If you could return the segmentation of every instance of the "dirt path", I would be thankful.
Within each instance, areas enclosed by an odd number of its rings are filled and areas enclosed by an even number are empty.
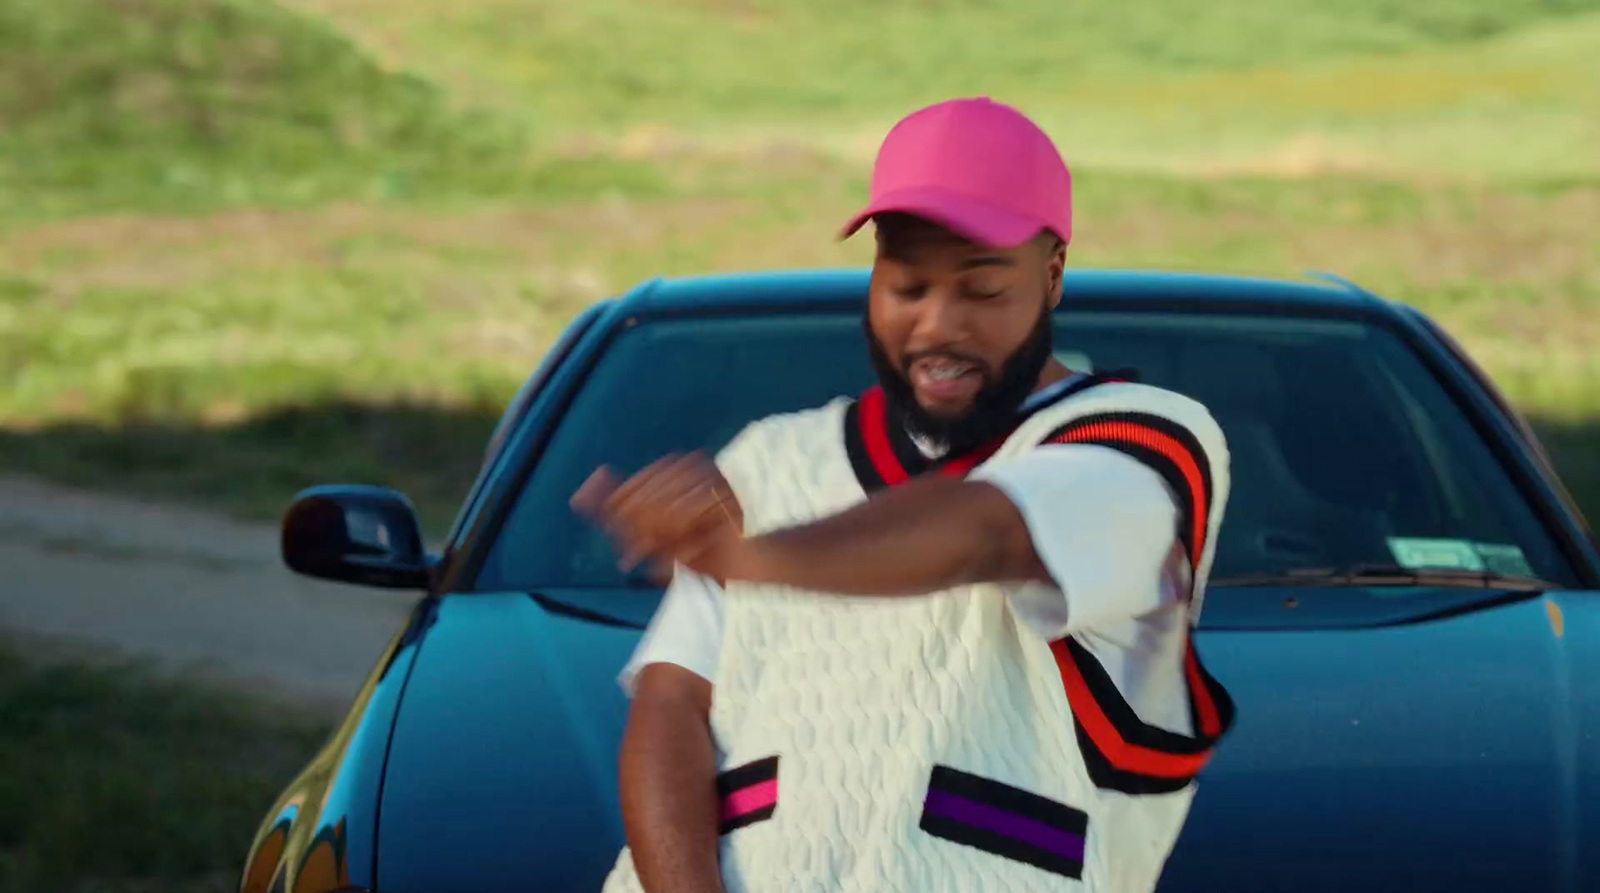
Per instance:
[[[220,678],[321,710],[341,711],[361,684],[386,642],[400,627],[417,594],[322,583],[290,574],[279,562],[275,526],[242,523],[203,511],[147,504],[0,475],[0,631],[17,633],[27,640],[150,658],[166,671]]]

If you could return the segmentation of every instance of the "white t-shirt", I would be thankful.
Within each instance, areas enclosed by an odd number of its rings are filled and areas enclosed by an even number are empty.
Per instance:
[[[1010,599],[1016,618],[1047,640],[1058,639],[1068,631],[1113,624],[1153,612],[1180,599],[1188,586],[1183,562],[1172,560],[1179,509],[1164,480],[1154,470],[1116,450],[1096,445],[1044,444],[1014,458],[994,461],[973,472],[968,480],[983,480],[1001,489],[1020,510],[1035,549],[1055,584],[1021,587]],[[721,646],[724,592],[716,582],[680,567],[619,681],[631,697],[638,672],[651,663],[673,663],[715,684]]]

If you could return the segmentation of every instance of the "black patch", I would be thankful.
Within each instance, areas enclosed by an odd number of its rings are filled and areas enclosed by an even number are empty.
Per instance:
[[[776,779],[780,757],[774,755],[739,766],[721,773],[716,777],[715,786],[720,808],[720,801],[736,791]],[[776,803],[719,823],[719,835],[770,819],[775,813]]]
[[[1009,837],[949,819],[924,814],[918,827],[930,835],[1017,861],[1073,879],[1082,879],[1083,863],[1022,842]]]
[[[931,773],[929,789],[942,791],[1018,814],[1073,834],[1083,835],[1087,828],[1087,815],[1083,812],[1051,799],[1007,784],[942,765],[936,765]]]
[[[1023,817],[1080,838],[1087,834],[1088,814],[1061,803],[1012,786],[944,766],[935,766],[930,779],[929,791],[951,794]],[[965,822],[958,818],[936,813],[925,807],[918,827],[933,836],[1020,862],[1073,879],[1082,879],[1083,859],[1069,856],[1001,832]]]
[[[716,790],[719,797],[724,797],[738,790],[777,778],[779,758],[776,754],[720,773],[716,779]]]
[[[758,810],[743,814],[733,819],[719,824],[719,835],[726,834],[738,829],[770,819],[775,813],[776,804]]]

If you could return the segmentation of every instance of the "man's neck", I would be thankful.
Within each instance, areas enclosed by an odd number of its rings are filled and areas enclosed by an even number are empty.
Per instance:
[[[1046,362],[1039,375],[1034,391],[1036,393],[1060,382],[1076,375],[1074,371],[1053,357]]]
[[[1052,359],[1041,372],[1035,388],[1021,405],[1018,410],[1025,410],[1035,401],[1046,397],[1055,389],[1077,379],[1078,373]],[[932,459],[941,458],[949,451],[944,444],[922,437],[907,429],[907,435],[925,457]]]

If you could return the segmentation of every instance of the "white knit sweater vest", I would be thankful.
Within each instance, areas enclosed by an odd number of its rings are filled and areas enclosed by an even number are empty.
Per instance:
[[[723,878],[727,893],[857,893],[1056,890],[1143,893],[1153,889],[1188,811],[1199,767],[1231,720],[1232,703],[1192,656],[1175,656],[1169,666],[1188,666],[1188,712],[1203,729],[1145,726],[1094,657],[1109,646],[1089,631],[1050,644],[1016,621],[1008,609],[1005,586],[973,585],[922,597],[862,598],[733,583],[727,587],[725,625],[711,720],[721,759]],[[1090,388],[1033,413],[986,462],[1006,458],[1048,440],[1112,444],[1161,466],[1176,492],[1189,487],[1202,515],[1191,536],[1201,538],[1191,610],[1197,611],[1227,491],[1226,447],[1206,410],[1176,393],[1116,382]],[[840,399],[817,409],[767,418],[748,427],[717,459],[744,507],[747,532],[754,534],[830,515],[861,501],[866,494],[841,436],[857,402]],[[605,886],[606,893],[641,890],[626,849]]]

